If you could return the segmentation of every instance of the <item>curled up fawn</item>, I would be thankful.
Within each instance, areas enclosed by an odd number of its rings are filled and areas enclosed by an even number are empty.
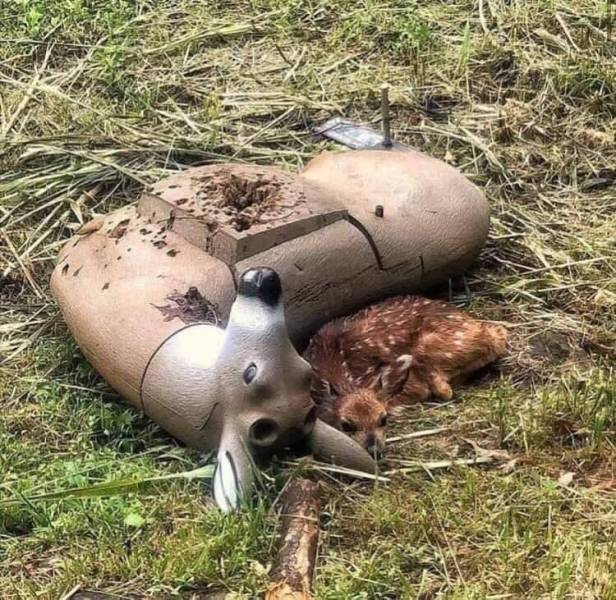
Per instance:
[[[415,296],[399,296],[370,306],[352,315],[334,320],[323,326],[311,339],[304,355],[313,367],[313,395],[320,418],[344,431],[372,453],[380,453],[384,448],[388,412],[394,406],[425,400],[432,396],[447,401],[453,397],[452,386],[462,381],[465,376],[507,354],[507,332],[502,326],[477,320],[448,303]]]

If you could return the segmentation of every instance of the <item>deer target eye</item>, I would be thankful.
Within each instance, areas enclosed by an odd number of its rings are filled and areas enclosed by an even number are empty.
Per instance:
[[[246,368],[243,373],[243,379],[246,384],[250,384],[253,381],[257,374],[257,368],[254,363],[250,363]]]
[[[387,415],[382,415],[379,420],[378,423],[378,427],[384,427],[387,425],[387,421],[388,419]]]
[[[353,423],[347,420],[343,420],[341,423],[342,430],[346,433],[353,433],[357,431],[357,426]]]

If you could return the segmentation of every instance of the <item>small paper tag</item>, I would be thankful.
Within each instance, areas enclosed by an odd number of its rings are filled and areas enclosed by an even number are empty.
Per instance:
[[[336,117],[327,121],[313,130],[316,135],[324,136],[350,148],[355,149],[374,149],[387,150],[392,149],[404,151],[411,150],[408,146],[395,142],[389,147],[383,146],[383,135],[371,128],[356,123],[348,119],[340,117]]]

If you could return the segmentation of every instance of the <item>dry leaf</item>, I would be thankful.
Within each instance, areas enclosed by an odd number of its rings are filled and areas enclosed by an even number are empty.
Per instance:
[[[477,444],[474,440],[463,438],[465,442],[472,446],[473,449],[477,456],[481,458],[490,458],[503,461],[510,461],[511,457],[509,453],[503,450],[493,449],[495,450],[487,449],[483,448]]]
[[[87,235],[99,230],[103,225],[105,220],[105,216],[97,216],[83,225],[75,232],[79,235]]]
[[[596,484],[589,488],[590,491],[616,492],[616,479],[612,478],[613,479],[606,480]]]
[[[572,484],[575,474],[576,473],[570,472],[566,472],[560,476],[558,480],[558,484],[564,487],[568,487]]]
[[[510,460],[499,467],[501,471],[505,474],[508,474],[512,473],[515,469],[519,461],[519,457],[518,459],[517,457]]]

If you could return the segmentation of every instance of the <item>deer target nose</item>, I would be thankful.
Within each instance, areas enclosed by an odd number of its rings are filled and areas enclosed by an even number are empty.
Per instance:
[[[255,421],[251,426],[249,432],[249,439],[254,445],[262,448],[266,448],[271,446],[278,440],[280,431],[279,425],[272,419],[266,418],[262,418]]]
[[[281,294],[281,283],[278,274],[272,269],[265,267],[257,267],[246,270],[241,276],[238,293],[245,296],[256,297],[271,306],[275,306],[279,301]]]

